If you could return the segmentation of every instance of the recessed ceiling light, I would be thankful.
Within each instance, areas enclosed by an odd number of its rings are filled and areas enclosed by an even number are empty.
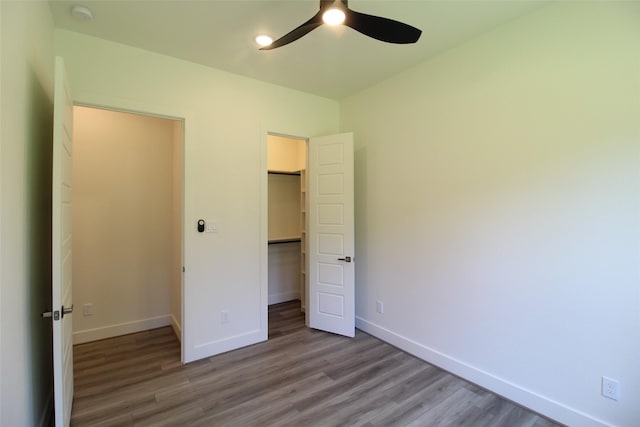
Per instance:
[[[257,43],[261,46],[266,46],[270,45],[273,41],[273,40],[270,36],[266,35],[260,35],[255,38],[255,39]]]
[[[71,11],[71,15],[75,18],[81,21],[90,21],[93,17],[93,15],[90,9],[84,6],[78,5],[76,5],[72,7]]]

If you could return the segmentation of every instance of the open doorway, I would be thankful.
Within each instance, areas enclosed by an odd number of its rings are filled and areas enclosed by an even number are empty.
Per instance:
[[[268,294],[269,316],[269,337],[274,334],[274,317],[291,316],[301,311],[305,312],[307,305],[307,191],[306,173],[307,169],[307,139],[269,134],[267,140],[268,206]],[[305,323],[304,316],[299,316],[301,323]]]
[[[183,156],[184,122],[180,120],[80,106],[74,108],[73,205],[73,293],[77,309],[73,324],[74,345],[166,326],[172,327],[178,339],[182,341]]]

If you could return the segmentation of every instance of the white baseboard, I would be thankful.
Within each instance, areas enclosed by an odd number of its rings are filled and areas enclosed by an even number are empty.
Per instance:
[[[594,427],[604,427],[608,424],[580,411],[529,390],[451,357],[360,317],[356,317],[356,327],[367,333],[401,349],[423,360],[493,392],[505,398],[559,422],[571,426]]]
[[[47,396],[46,401],[39,418],[37,426],[41,427],[47,427],[52,425],[54,408],[53,407],[53,384],[51,384],[50,390]]]
[[[195,345],[191,348],[184,348],[184,363],[189,363],[201,359],[250,345],[267,340],[267,332],[263,330],[260,329],[219,340]]]
[[[172,315],[165,315],[128,322],[91,329],[79,331],[73,333],[73,344],[79,344],[113,337],[123,335],[139,332],[146,330],[172,325]]]
[[[300,299],[300,293],[296,291],[292,291],[290,292],[285,292],[273,294],[268,294],[268,303],[269,305]]]
[[[180,323],[177,320],[173,314],[171,316],[171,325],[174,332],[179,341],[182,341],[182,331]]]

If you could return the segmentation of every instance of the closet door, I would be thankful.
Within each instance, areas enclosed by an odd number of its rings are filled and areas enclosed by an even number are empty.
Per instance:
[[[309,205],[308,219],[309,233],[308,255],[309,259],[309,296],[308,325],[313,328],[351,337],[355,336],[355,311],[354,220],[354,208],[353,133],[312,138],[309,141],[308,185]]]

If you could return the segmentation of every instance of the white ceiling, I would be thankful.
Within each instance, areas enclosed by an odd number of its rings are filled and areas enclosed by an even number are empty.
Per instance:
[[[56,27],[90,35],[159,53],[333,99],[342,99],[494,27],[543,5],[545,1],[503,0],[419,0],[407,1],[373,0],[350,0],[349,7],[360,12],[391,18],[420,28],[423,33],[418,43],[411,45],[388,44],[367,37],[347,27],[320,27],[292,44],[269,51],[259,51],[254,39],[260,32],[278,38],[304,22],[316,13],[319,7],[318,0],[291,0],[283,1],[261,0],[49,0]],[[87,22],[75,20],[70,13],[71,7],[76,4],[88,6],[95,18]]]

